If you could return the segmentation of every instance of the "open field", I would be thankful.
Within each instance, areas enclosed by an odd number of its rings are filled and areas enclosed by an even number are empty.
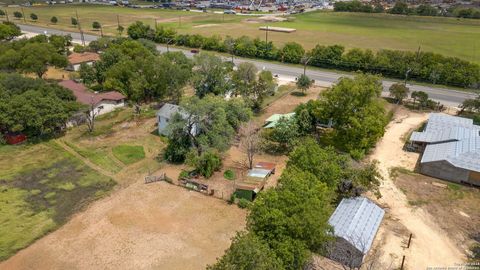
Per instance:
[[[33,145],[13,146],[0,146],[0,208],[0,260],[8,258],[18,250],[27,246],[40,237],[64,224],[70,217],[74,213],[90,202],[106,193],[115,185],[114,181],[107,177],[98,173],[85,165],[78,159],[66,152],[54,142]]]
[[[175,28],[181,33],[196,33],[209,36],[213,34],[237,36],[245,35],[265,39],[265,32],[258,30],[259,26],[269,25],[281,27],[296,28],[296,32],[288,34],[284,33],[269,32],[268,39],[279,45],[292,40],[300,43],[309,50],[317,44],[329,45],[334,44],[340,44],[350,48],[354,47],[375,49],[382,49],[417,50],[420,45],[422,51],[431,51],[480,63],[480,20],[474,20],[438,17],[401,16],[384,14],[317,12],[296,15],[283,22],[267,22],[259,17],[216,14],[157,9],[135,9],[106,6],[80,5],[59,5],[51,7],[38,7],[24,8],[28,23],[68,30],[76,30],[70,23],[70,18],[74,16],[77,9],[84,31],[99,34],[91,29],[92,22],[96,20],[104,24],[104,32],[110,34],[116,34],[117,20],[117,13],[121,23],[124,27],[138,19],[153,26],[157,18],[157,24]],[[32,11],[39,16],[39,21],[35,23],[29,21],[29,15]],[[60,19],[58,25],[50,25],[50,16],[56,16]],[[7,8],[13,19],[13,12],[20,8]],[[13,20],[23,24],[23,20]]]

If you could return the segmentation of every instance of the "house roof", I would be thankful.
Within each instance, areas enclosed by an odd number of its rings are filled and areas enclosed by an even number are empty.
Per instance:
[[[101,59],[100,58],[99,54],[91,52],[85,52],[83,53],[73,53],[68,56],[68,59],[69,63],[73,65],[78,64],[84,63],[97,61]]]
[[[270,116],[270,117],[265,120],[266,126],[265,124],[264,128],[271,128],[275,127],[277,122],[283,117],[289,119],[295,115],[295,112],[291,112],[293,113],[281,114],[274,114]]]
[[[480,171],[480,126],[474,125],[472,119],[457,117],[438,113],[430,114],[429,120],[423,132],[414,132],[411,137],[410,141],[423,142],[428,143],[422,156],[421,163],[440,161],[446,161],[457,167],[475,171]]]
[[[354,197],[356,198],[343,199],[329,219],[329,223],[334,229],[335,236],[343,238],[360,251],[366,254],[370,249],[381,222],[385,213],[385,211],[367,198],[363,197]]]
[[[174,114],[179,113],[183,115],[181,116],[185,116],[185,112],[183,112],[180,106],[168,103],[166,103],[157,111],[156,115],[159,116],[163,117],[167,119],[171,119],[172,118]]]
[[[257,162],[255,166],[253,167],[260,169],[269,170],[270,172],[274,170],[275,170],[276,165],[275,163],[265,162]]]
[[[72,80],[66,80],[59,82],[59,86],[60,85],[72,91],[78,102],[86,105],[97,104],[104,100],[108,100],[119,101],[127,98],[122,94],[116,91],[112,91],[99,93],[95,93],[88,90],[85,85],[76,82]]]
[[[249,170],[247,174],[248,177],[253,177],[265,179],[263,178],[266,178],[269,174],[270,176],[271,170],[266,169],[254,168],[250,170]]]

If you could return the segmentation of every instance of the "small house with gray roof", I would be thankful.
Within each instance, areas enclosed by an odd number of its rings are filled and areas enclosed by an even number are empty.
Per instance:
[[[167,136],[168,134],[168,130],[167,128],[172,119],[173,119],[174,115],[179,114],[181,115],[183,119],[187,120],[188,116],[188,113],[183,110],[180,106],[168,103],[166,103],[158,110],[156,114],[158,125],[158,134]],[[193,125],[192,126],[192,131],[191,129],[192,134],[197,135],[199,131],[195,124]]]
[[[363,197],[356,197],[342,200],[328,221],[333,228],[336,239],[333,245],[329,250],[328,257],[333,260],[337,261],[351,268],[357,268],[361,266],[365,255],[371,248],[373,242],[384,216],[385,211],[367,198]]]
[[[458,183],[465,183],[480,186],[480,126],[472,124],[474,120],[465,118],[438,113],[432,113],[423,131],[419,132],[413,132],[410,138],[410,143],[418,149],[423,152],[420,162],[420,172],[426,175],[441,179]]]

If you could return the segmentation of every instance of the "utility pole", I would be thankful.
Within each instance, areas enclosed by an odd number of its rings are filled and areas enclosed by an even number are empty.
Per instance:
[[[179,27],[181,27],[181,16],[179,16]]]
[[[117,29],[121,28],[120,27],[119,15],[117,13]]]
[[[407,84],[408,76],[410,72],[411,72],[413,68],[412,67],[408,67],[408,68],[405,74],[405,78],[404,85],[406,86]],[[421,47],[419,46],[416,54],[415,63],[419,61],[418,60],[420,52]]]
[[[312,56],[304,56],[302,60],[302,61],[304,65],[304,70],[303,75],[306,76],[306,69],[309,62],[312,58]]]
[[[9,22],[9,19],[8,12],[6,9],[5,11],[7,22]]]
[[[154,19],[155,23],[155,30],[158,26],[157,23],[157,19],[156,18]]]
[[[268,35],[269,27],[267,24],[266,28],[266,32],[265,41],[267,45],[268,43]]]
[[[103,25],[100,25],[101,37],[103,37]]]
[[[23,17],[24,23],[26,23],[25,13],[24,12],[24,8],[22,7],[21,9]]]
[[[85,41],[83,33],[78,15],[78,11],[76,10],[75,9],[76,15],[76,16],[78,28],[80,32],[82,43],[83,46],[85,46]]]

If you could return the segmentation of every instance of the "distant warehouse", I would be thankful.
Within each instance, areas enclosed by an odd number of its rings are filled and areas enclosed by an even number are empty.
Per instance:
[[[474,125],[472,119],[463,118],[439,113],[432,113],[425,128],[422,132],[413,132],[410,138],[410,146],[415,148],[423,153],[420,163],[420,173],[437,178],[459,183],[467,183],[480,186],[480,126]]]

